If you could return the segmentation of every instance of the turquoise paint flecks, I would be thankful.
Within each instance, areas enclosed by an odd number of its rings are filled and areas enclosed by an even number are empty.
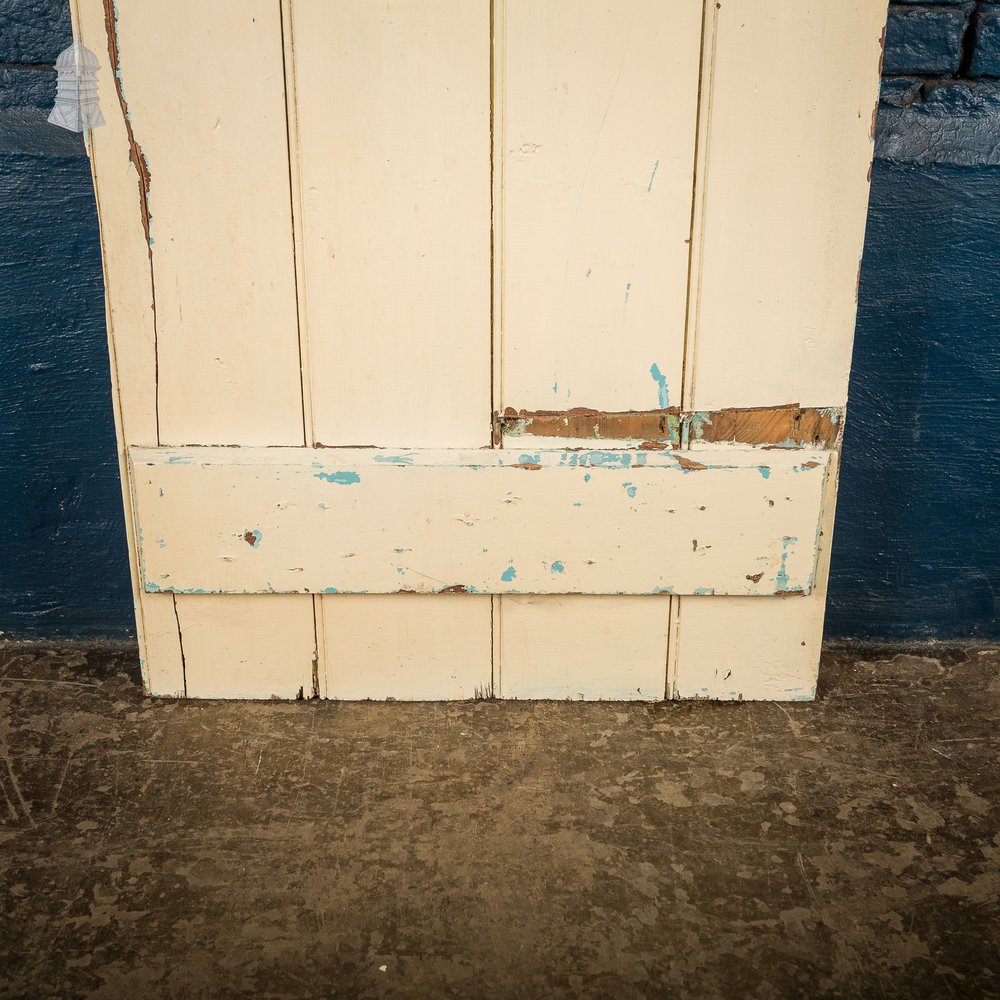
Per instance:
[[[328,507],[326,503],[322,502],[318,502],[317,505],[318,508],[323,510],[328,509]]]
[[[192,464],[193,460],[191,456],[187,455],[178,455],[170,455],[167,459],[167,464],[180,464],[185,465]]]
[[[504,582],[510,582],[514,580],[517,575],[515,567],[511,565],[502,573],[500,579]]]
[[[647,192],[651,192],[653,184],[660,162],[658,159],[654,164],[648,186],[647,187]]]
[[[693,590],[692,593],[699,596],[707,596],[714,595],[715,591],[714,588],[706,587],[698,587]]]
[[[540,455],[536,454],[525,454],[527,453],[519,455],[518,464],[525,465],[541,465],[541,460]]]
[[[650,367],[649,371],[651,376],[658,386],[658,393],[659,407],[662,409],[669,407],[669,388],[666,381],[666,377],[662,373],[657,364],[653,363]]]
[[[413,457],[410,455],[386,455],[376,454],[374,457],[375,462],[402,465],[411,465],[413,462]]]
[[[579,501],[575,501],[573,504],[574,507],[582,507],[583,503]]]
[[[166,543],[164,538],[161,536],[155,539],[156,542],[161,549],[166,548]]]
[[[321,589],[320,594],[337,594],[341,592],[335,587],[329,587]]]
[[[554,560],[551,565],[551,572],[560,574],[564,573],[565,569],[563,562],[559,560]]]
[[[557,394],[558,392],[558,383],[556,380],[553,384],[552,388],[553,394]]]
[[[584,477],[584,482],[588,482],[590,481],[592,477],[590,473],[586,473]]]
[[[782,550],[779,568],[775,579],[776,589],[779,591],[787,591],[790,589],[789,584],[789,576],[787,570],[787,560],[790,554],[794,553],[794,549],[790,547],[795,544],[798,540],[797,536],[784,536],[782,540]]]
[[[242,537],[250,544],[252,548],[258,548],[261,542],[262,534],[259,529],[247,530]]]
[[[627,282],[624,296],[624,300],[627,304],[628,301],[632,284],[631,282]]]
[[[159,585],[152,581],[146,581],[144,591],[153,593],[162,591]]]
[[[398,566],[394,568],[396,568],[396,572],[401,575],[405,574],[405,570],[402,566]]]
[[[315,478],[339,485],[351,485],[359,483],[361,480],[358,473],[351,471],[339,471],[330,473],[322,472],[314,474]]]
[[[767,466],[758,466],[758,470],[763,478],[766,480],[770,477],[771,469]]]
[[[635,498],[637,491],[637,487],[630,482],[623,483],[623,487],[626,491],[627,495],[631,498]]]
[[[666,593],[667,594],[674,594],[674,589],[670,586],[659,586],[654,588],[651,592],[653,595]]]

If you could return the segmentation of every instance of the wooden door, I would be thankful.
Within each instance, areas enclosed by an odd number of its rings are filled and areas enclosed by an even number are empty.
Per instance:
[[[771,0],[492,0],[245,0],[217,3],[74,0],[75,30],[100,59],[106,126],[88,135],[104,243],[111,352],[140,641],[150,691],[191,696],[375,698],[812,698],[815,686],[866,202],[885,0],[787,5]]]

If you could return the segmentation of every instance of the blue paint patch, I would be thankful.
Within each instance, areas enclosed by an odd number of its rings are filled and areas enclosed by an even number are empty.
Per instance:
[[[514,580],[517,574],[515,568],[512,564],[502,573],[500,579],[504,582],[510,582]]]
[[[590,473],[586,473],[584,477],[584,482],[589,482],[592,478]]]
[[[177,464],[186,465],[193,464],[193,460],[191,456],[187,455],[178,455],[170,455],[167,459],[167,464]]]
[[[248,542],[252,548],[258,548],[261,542],[262,534],[259,529],[252,529],[245,532],[243,536],[244,540]]]
[[[552,562],[551,567],[551,572],[561,574],[565,571],[565,567],[562,561],[557,560]]]
[[[654,180],[660,164],[658,159],[654,164],[649,182],[647,188],[647,192],[651,192]]]
[[[771,471],[770,467],[764,466],[758,466],[758,470],[763,478],[766,480],[770,477]]]
[[[690,414],[687,419],[688,431],[688,436],[693,433],[696,440],[702,439],[704,432],[704,427],[712,423],[711,414],[706,411],[697,411]]]
[[[654,588],[651,592],[653,595],[665,593],[668,594],[674,594],[674,589],[669,586],[659,586]]]
[[[558,392],[558,383],[556,380],[553,384],[552,388],[553,394],[557,394]]]
[[[651,376],[658,386],[658,395],[659,407],[662,409],[669,407],[669,388],[667,384],[666,379],[655,362],[650,367],[649,371]]]
[[[396,568],[396,572],[401,575],[405,574],[405,570],[402,566],[398,566],[394,568]]]
[[[779,568],[775,578],[776,590],[781,591],[787,591],[790,589],[789,584],[789,578],[787,570],[787,560],[790,554],[794,553],[794,549],[790,547],[795,544],[798,540],[797,536],[784,536],[782,540],[782,553]],[[799,590],[802,588],[794,588]]]
[[[329,587],[321,589],[320,594],[337,594],[341,592],[335,587]]]
[[[709,596],[715,594],[714,588],[704,587],[698,587],[693,590],[692,593],[699,596]]]
[[[583,503],[579,501],[575,501],[573,504],[574,507],[582,507]]]
[[[637,487],[630,482],[623,483],[623,488],[625,488],[627,495],[631,498],[636,497]]]
[[[376,454],[374,457],[375,462],[402,465],[411,465],[413,462],[413,457],[410,455],[386,455]]]
[[[541,459],[539,454],[521,454],[518,460],[518,464],[523,465],[541,465]]]
[[[359,483],[361,481],[358,473],[351,471],[339,471],[330,473],[321,472],[314,475],[314,478],[324,480],[330,483],[341,485],[351,485]]]
[[[165,549],[166,545],[165,539],[161,536],[155,539],[156,542],[161,549]]]

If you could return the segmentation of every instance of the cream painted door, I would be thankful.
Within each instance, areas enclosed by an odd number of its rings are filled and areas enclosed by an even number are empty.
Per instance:
[[[88,135],[104,243],[110,344],[139,633],[150,691],[203,697],[456,698],[812,698],[815,684],[864,224],[885,1],[674,0],[228,0],[218,3],[72,0],[76,33],[100,58],[106,126]],[[838,80],[837,87],[802,88],[800,80]]]

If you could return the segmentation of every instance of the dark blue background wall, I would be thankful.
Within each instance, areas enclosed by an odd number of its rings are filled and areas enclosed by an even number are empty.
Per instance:
[[[1000,467],[991,454],[1000,428],[997,406],[1000,377],[1000,5],[967,2],[905,3],[891,6],[883,85],[833,563],[827,630],[829,637],[1000,637],[1000,545],[995,521],[1000,510]],[[0,631],[17,635],[126,636],[133,631],[109,386],[99,241],[88,167],[80,139],[44,123],[55,89],[54,58],[71,39],[65,0],[0,0],[0,513]],[[836,81],[810,81],[809,86],[836,86]]]

